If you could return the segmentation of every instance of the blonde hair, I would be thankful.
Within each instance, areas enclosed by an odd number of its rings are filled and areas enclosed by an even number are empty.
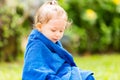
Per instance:
[[[34,21],[35,26],[37,23],[44,24],[48,22],[50,21],[48,20],[51,20],[53,18],[61,18],[65,20],[66,20],[67,23],[69,23],[67,14],[65,10],[60,6],[58,5],[56,0],[52,0],[54,1],[50,1],[43,4],[38,10],[35,16],[34,20],[35,22]]]

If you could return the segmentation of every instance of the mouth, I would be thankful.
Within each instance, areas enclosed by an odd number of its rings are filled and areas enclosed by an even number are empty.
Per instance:
[[[57,42],[59,40],[57,39],[53,39],[54,42]]]

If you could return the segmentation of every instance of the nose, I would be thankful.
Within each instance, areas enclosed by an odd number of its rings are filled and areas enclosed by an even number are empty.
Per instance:
[[[58,32],[55,33],[57,34],[55,34],[57,38],[59,38],[61,34],[60,34],[59,30]]]

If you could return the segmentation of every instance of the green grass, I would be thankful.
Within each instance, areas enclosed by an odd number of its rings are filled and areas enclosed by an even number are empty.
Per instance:
[[[76,64],[77,62],[78,67],[79,67],[84,70],[90,70],[94,72],[94,77],[95,75],[96,80],[119,80],[120,78],[120,55],[116,55],[118,54],[114,55],[98,55],[83,57],[77,57],[79,56],[74,57]],[[0,80],[21,80],[22,67],[23,63],[21,62],[13,62],[11,63],[0,63]]]
[[[13,63],[0,63],[0,80],[22,80],[21,77],[22,68],[22,64],[20,63],[15,63],[11,62]]]
[[[95,56],[90,57],[92,56],[84,57],[75,57],[75,62],[77,63],[78,67],[80,67],[82,69],[86,70],[90,70],[94,72],[94,77],[95,75],[96,80],[120,80],[120,55],[103,55],[101,56],[97,55],[93,55]]]

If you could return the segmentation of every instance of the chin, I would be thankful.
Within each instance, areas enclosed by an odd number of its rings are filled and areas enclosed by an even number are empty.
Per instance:
[[[57,41],[54,41],[55,44]]]

